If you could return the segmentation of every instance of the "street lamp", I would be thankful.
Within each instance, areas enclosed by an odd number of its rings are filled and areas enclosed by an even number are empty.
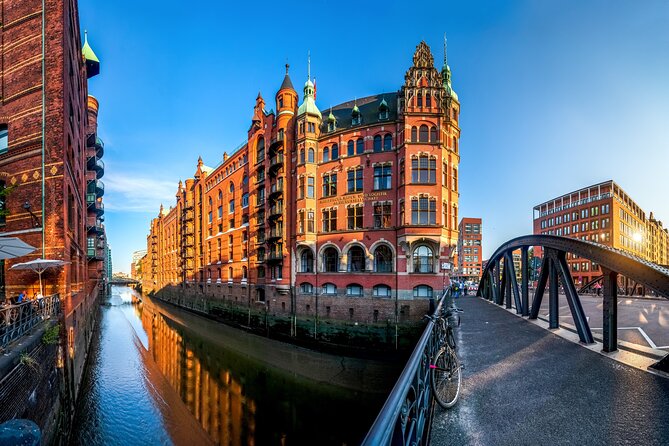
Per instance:
[[[33,225],[35,228],[40,226],[39,220],[35,214],[31,211],[31,205],[29,201],[26,201],[23,205],[22,207],[29,213],[33,221]]]

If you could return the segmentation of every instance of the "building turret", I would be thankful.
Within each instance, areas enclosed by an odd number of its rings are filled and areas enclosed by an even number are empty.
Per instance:
[[[282,83],[276,95],[277,116],[288,115],[293,117],[298,101],[298,95],[294,88],[289,75],[289,64],[285,65],[286,72]]]
[[[452,87],[451,82],[451,71],[448,65],[447,60],[447,41],[444,35],[444,63],[442,68],[442,72],[443,86],[447,96],[458,101],[458,96]]]
[[[82,55],[86,65],[87,78],[94,77],[100,73],[100,62],[88,42],[87,35],[87,31],[85,31],[85,40],[82,49]]]
[[[304,86],[304,96],[303,101],[298,110],[298,117],[306,113],[312,115],[317,116],[319,120],[322,119],[321,113],[315,103],[315,95],[314,97],[315,90],[314,85],[310,78],[310,61],[308,64],[308,78]]]

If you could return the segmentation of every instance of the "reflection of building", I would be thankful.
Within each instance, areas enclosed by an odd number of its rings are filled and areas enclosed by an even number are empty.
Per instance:
[[[132,256],[131,267],[131,271],[130,276],[132,279],[141,281],[140,275],[141,267],[141,262],[142,258],[146,255],[147,251],[145,250],[140,250],[133,252]]]
[[[72,382],[60,389],[77,391],[92,325],[91,311],[98,305],[96,299],[102,286],[102,253],[105,246],[102,197],[105,188],[100,180],[104,172],[102,160],[103,144],[97,137],[98,100],[88,95],[88,79],[99,73],[99,62],[88,43],[80,33],[76,0],[48,2],[37,0],[7,0],[2,3],[2,68],[0,93],[0,189],[11,188],[5,198],[0,201],[0,235],[17,237],[37,248],[33,253],[17,259],[0,261],[0,293],[14,298],[22,289],[31,294],[39,290],[38,276],[34,272],[11,270],[12,264],[43,258],[65,260],[66,266],[44,272],[44,294],[59,294],[64,317],[63,326],[68,342],[65,374]]]
[[[479,280],[482,272],[482,218],[464,218],[460,220],[458,231],[458,243],[457,247],[458,255],[458,275],[468,280]]]
[[[662,223],[654,219],[653,214],[648,218],[643,210],[613,181],[606,181],[570,193],[548,201],[534,207],[534,233],[571,237],[599,243],[626,251],[643,259],[660,264],[667,264],[669,232],[662,227]],[[567,258],[576,284],[584,284],[602,274],[598,264],[568,254]]]
[[[178,185],[176,206],[162,210],[152,222],[147,242],[147,261],[142,264],[146,291],[178,283],[229,286],[224,294],[257,301],[278,300],[273,309],[288,314],[294,306],[289,293],[296,291],[298,312],[319,307],[348,318],[361,309],[360,297],[412,299],[428,297],[443,286],[440,264],[452,261],[450,257],[457,239],[459,140],[459,102],[451,87],[450,70],[446,64],[439,73],[427,44],[420,42],[400,90],[346,102],[321,113],[315,102],[315,85],[307,79],[301,104],[287,71],[275,100],[276,112],[267,109],[264,98],[257,96],[247,140],[213,169],[199,160],[193,177]],[[386,320],[394,315],[396,305],[388,299],[388,314],[376,315]],[[341,298],[355,298],[355,304]]]

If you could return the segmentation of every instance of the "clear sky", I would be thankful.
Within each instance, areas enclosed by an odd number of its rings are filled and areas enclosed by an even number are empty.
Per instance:
[[[448,60],[453,72],[453,84],[461,102],[460,217],[483,217],[485,258],[508,238],[532,232],[532,207],[557,195],[612,178],[644,209],[669,225],[669,2],[663,0],[477,1],[456,2],[358,1],[272,2],[79,0],[81,28],[89,30],[89,41],[101,61],[101,74],[89,82],[89,91],[100,100],[99,134],[105,142],[105,224],[113,253],[113,270],[129,272],[132,251],[145,248],[150,219],[157,215],[160,204],[173,205],[178,180],[193,176],[199,154],[210,167],[245,139],[257,93],[261,91],[271,109],[288,60],[293,81],[300,94],[306,75],[307,50],[311,52],[311,73],[317,80],[317,103],[322,110],[348,100],[400,88],[417,44],[425,39],[441,69],[444,31],[448,37]]]

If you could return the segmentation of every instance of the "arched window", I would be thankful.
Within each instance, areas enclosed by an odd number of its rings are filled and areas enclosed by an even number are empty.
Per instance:
[[[300,259],[301,263],[300,272],[306,273],[310,273],[314,272],[313,266],[314,262],[313,252],[309,249],[305,249],[302,253]]]
[[[416,248],[413,252],[413,257],[414,273],[432,273],[434,270],[434,259],[433,250],[429,247],[425,245],[421,245]]]
[[[264,138],[260,137],[258,140],[256,150],[256,162],[259,162],[265,159],[265,149]]]
[[[327,162],[330,161],[330,150],[328,146],[325,146],[323,150],[323,162]]]
[[[363,138],[359,138],[356,143],[356,154],[363,154],[364,152],[364,142]]]
[[[223,193],[222,195],[222,190],[219,189],[218,195],[218,199],[220,203],[222,201]]]
[[[393,266],[393,259],[392,252],[387,245],[380,245],[375,249],[374,254],[374,271],[384,273],[388,272],[392,272]]]
[[[373,296],[376,297],[387,298],[391,297],[391,289],[389,286],[385,285],[377,285],[373,287]]]
[[[326,283],[322,285],[322,294],[335,295],[337,292],[337,286],[331,283]]]
[[[457,138],[454,136],[452,139],[452,150],[457,153],[458,152],[457,143]]]
[[[426,93],[426,107],[431,107],[431,97],[430,93]]]
[[[228,281],[231,282],[232,282],[233,278],[233,267],[229,267],[228,272]]]
[[[422,107],[423,105],[422,97],[422,93],[419,91],[417,94],[417,107]]]
[[[435,126],[432,126],[430,130],[430,142],[432,143],[436,143],[437,141],[437,130]]]
[[[234,188],[234,183],[230,182],[229,187],[229,191],[231,194],[234,193],[235,187]]]
[[[303,294],[312,294],[313,292],[313,287],[311,283],[305,283],[307,282],[300,284],[300,292]]]
[[[309,148],[308,151],[308,159],[307,157],[308,162],[313,163],[315,159],[315,153],[313,148]]]
[[[383,143],[383,149],[384,151],[388,151],[392,150],[392,136],[391,134],[387,134],[384,136]]]
[[[347,290],[346,292],[347,296],[352,297],[362,297],[363,295],[363,288],[361,285],[357,284],[350,284],[347,286]]]
[[[355,143],[353,140],[349,140],[347,146],[347,155],[350,156],[354,155],[355,149]]]
[[[339,266],[339,261],[338,254],[337,250],[333,247],[327,247],[323,252],[323,260],[324,272],[338,272]]]
[[[428,142],[428,129],[427,125],[421,125],[419,131],[419,142]]]
[[[248,176],[246,175],[245,174],[242,180],[242,187],[243,187],[247,185],[248,185]]]
[[[413,297],[416,298],[426,298],[428,299],[433,297],[433,291],[432,287],[425,285],[420,285],[413,288]]]
[[[301,149],[299,153],[299,162],[303,164],[305,163],[305,153],[304,149]]]
[[[348,254],[348,272],[361,272],[365,271],[365,254],[363,249],[359,246],[354,246],[349,249]]]
[[[382,143],[382,137],[379,135],[375,135],[374,138],[373,148],[374,152],[380,152],[383,150]]]
[[[417,142],[418,140],[417,133],[417,129],[415,126],[411,128],[411,142]]]
[[[246,266],[243,266],[242,269],[242,280],[244,280],[248,279],[248,270]]]
[[[331,158],[333,160],[339,159],[338,146],[336,143],[332,145]]]

